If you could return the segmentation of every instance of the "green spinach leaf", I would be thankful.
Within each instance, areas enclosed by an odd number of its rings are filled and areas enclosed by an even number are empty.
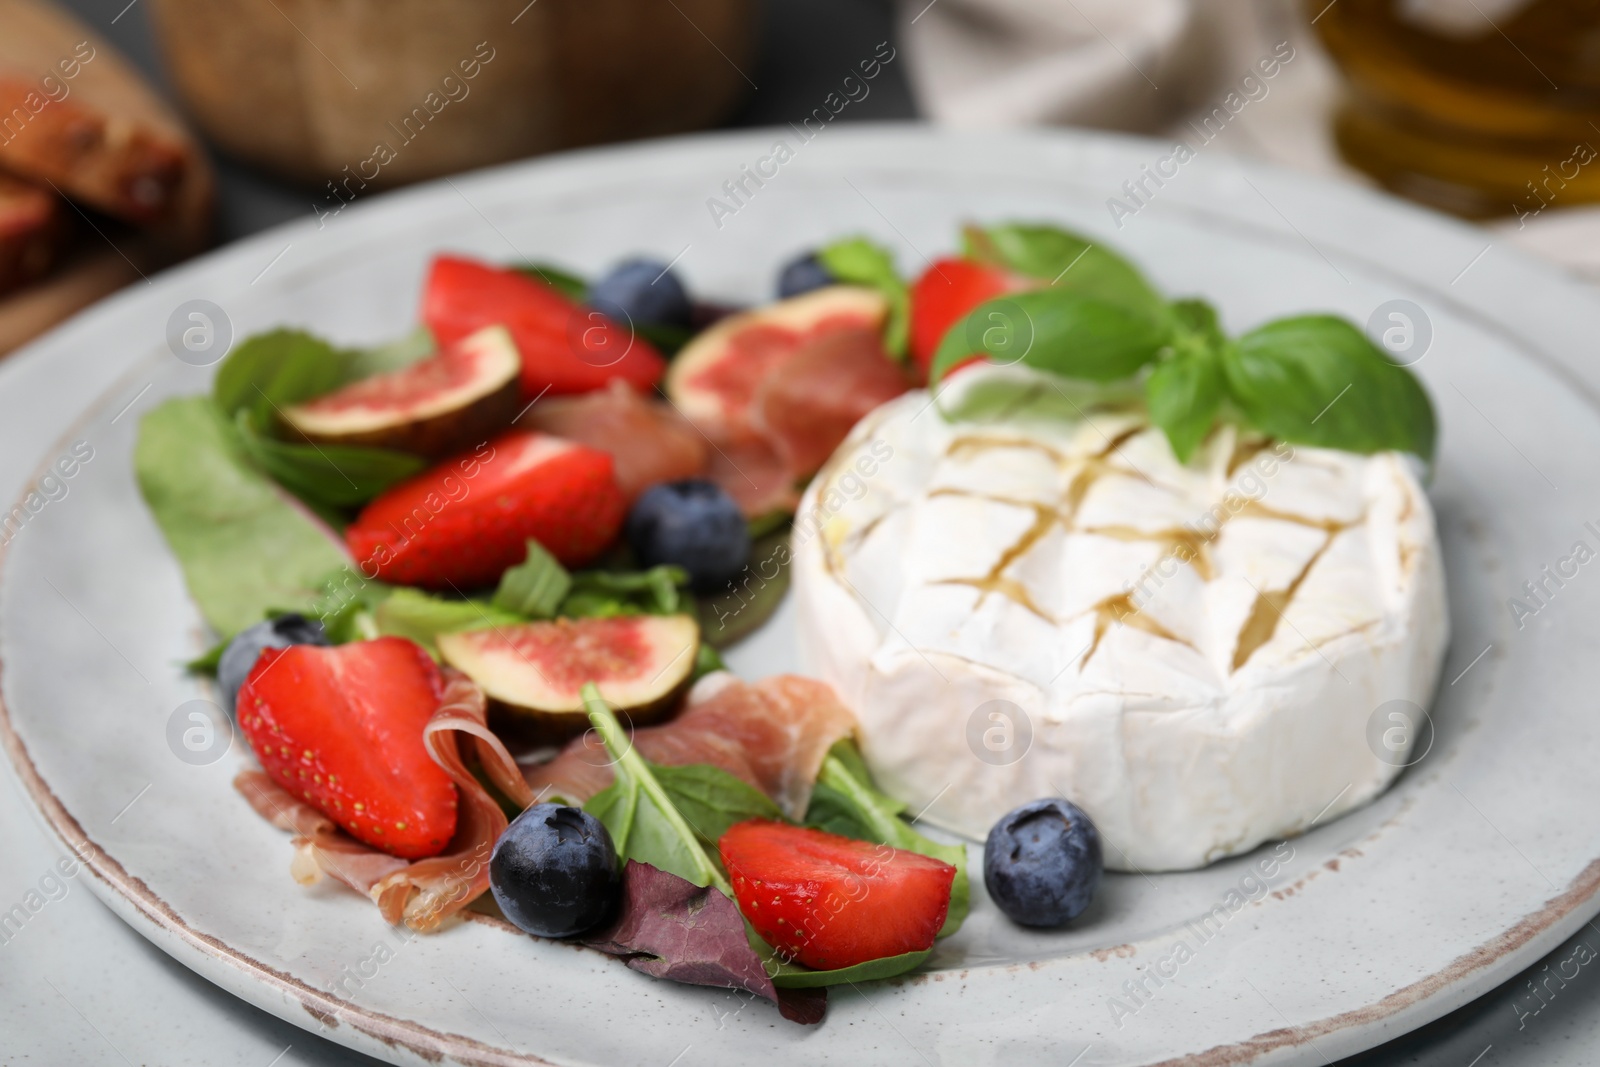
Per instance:
[[[1433,407],[1425,390],[1409,370],[1394,363],[1349,321],[1330,315],[1308,315],[1277,320],[1250,331],[1222,349],[1222,365],[1230,398],[1252,427],[1289,442],[1366,454],[1393,449],[1409,452],[1430,463],[1434,455],[1437,431]]]
[[[427,462],[416,456],[391,450],[364,447],[287,443],[263,434],[250,411],[242,409],[236,413],[235,430],[242,450],[279,484],[310,504],[334,508],[360,506],[394,485],[424,470]]]
[[[674,805],[709,848],[715,850],[722,835],[733,825],[751,819],[784,820],[781,811],[767,795],[744,781],[719,768],[704,764],[673,766],[650,764],[651,769]]]
[[[207,621],[224,639],[261,620],[271,608],[310,612],[320,596],[324,578],[347,563],[345,551],[334,533],[288,496],[246,458],[228,424],[207,397],[187,397],[167,401],[144,416],[133,458],[140,491],[184,572],[187,587]]]
[[[863,237],[852,237],[832,243],[818,251],[817,257],[829,274],[842,283],[860,285],[878,290],[889,302],[889,314],[884,328],[883,343],[890,355],[902,360],[906,357],[909,332],[910,301],[908,288],[896,269],[892,255],[887,249]]]
[[[700,886],[713,886],[732,899],[732,888],[717,862],[706,851],[701,837],[679,811],[657,774],[657,770],[632,747],[631,739],[592,682],[582,686],[585,709],[613,761],[614,783],[585,803],[584,808],[605,824],[621,857],[645,863],[678,876]]]
[[[931,955],[932,949],[871,960],[845,968],[818,971],[778,961],[775,955],[771,958],[778,963],[772,981],[777,988],[811,988],[884,979],[906,973],[923,963]],[[769,974],[774,968],[768,964]]]
[[[939,936],[944,937],[956,933],[968,913],[970,901],[967,848],[961,844],[941,844],[919,834],[901,816],[905,805],[876,790],[854,744],[847,739],[836,744],[825,758],[806,818],[806,824],[844,836],[867,840],[941,859],[956,868],[947,920]]]

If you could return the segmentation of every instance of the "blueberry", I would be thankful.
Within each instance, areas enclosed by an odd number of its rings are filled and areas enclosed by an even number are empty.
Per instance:
[[[283,648],[300,644],[323,645],[329,644],[321,622],[291,612],[254,625],[240,632],[228,643],[218,663],[217,678],[228,705],[232,706],[239,690],[263,650],[267,648]]]
[[[588,296],[588,304],[624,324],[670,325],[689,327],[693,313],[691,302],[683,286],[668,265],[654,260],[639,258],[622,262],[591,286]]]
[[[644,566],[671,564],[682,567],[689,574],[691,587],[702,592],[722,589],[744,569],[751,547],[748,525],[739,508],[725,490],[708,480],[692,479],[656,485],[638,497],[627,517],[624,536]]]
[[[592,929],[611,917],[621,894],[621,877],[613,841],[602,821],[578,808],[543,802],[524,810],[509,826],[496,843],[490,861],[490,883],[494,898],[507,918],[525,932],[542,937],[567,937]]]
[[[1009,918],[1024,926],[1050,927],[1062,925],[1081,914],[1089,905],[1101,880],[1103,864],[1100,836],[1093,822],[1078,806],[1061,798],[1045,798],[1023,805],[1001,818],[990,831],[985,845],[984,878],[989,895]]]
[[[834,284],[836,280],[813,252],[807,252],[790,261],[781,269],[777,284],[777,295],[781,300]]]

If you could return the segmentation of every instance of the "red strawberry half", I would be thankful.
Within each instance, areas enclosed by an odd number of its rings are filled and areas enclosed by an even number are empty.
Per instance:
[[[504,570],[526,559],[526,540],[535,539],[565,565],[578,566],[593,559],[617,537],[627,506],[614,476],[611,454],[548,435],[514,430],[392,488],[368,504],[345,533],[347,546],[365,575],[390,582],[461,591],[495,584]]]
[[[998,267],[966,259],[952,257],[936,261],[913,284],[911,291],[910,352],[923,378],[927,378],[936,352],[947,331],[969,312],[987,300],[1007,293],[1034,287],[1037,283],[1013,275]]]
[[[416,859],[441,853],[455,832],[458,800],[455,784],[425,750],[423,728],[440,704],[443,686],[440,671],[425,651],[410,641],[393,636],[332,647],[301,645],[263,651],[240,690],[237,703],[239,725],[268,775],[287,791],[320,809],[358,840],[398,857]]]
[[[651,390],[664,373],[665,360],[650,343],[626,326],[574,302],[551,287],[517,271],[500,268],[457,257],[436,257],[424,290],[422,317],[441,347],[451,345],[488,325],[502,324],[509,330],[522,358],[522,388],[527,397],[581,393],[603,387],[617,378],[640,390]]]
[[[928,856],[771,821],[753,820],[734,825],[720,839],[719,850],[743,914],[770,945],[806,966],[818,969],[840,969],[870,960],[930,949],[947,916],[955,867]]]

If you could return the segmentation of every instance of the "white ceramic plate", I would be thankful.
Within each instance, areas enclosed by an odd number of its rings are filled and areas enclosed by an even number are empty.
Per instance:
[[[1600,684],[1600,565],[1559,564],[1579,540],[1600,547],[1599,381],[1590,353],[1600,330],[1600,300],[1476,231],[1366,193],[1207,154],[1189,163],[1118,230],[1105,202],[1169,149],[1151,141],[1068,134],[959,135],[905,127],[856,127],[800,145],[792,131],[698,138],[578,154],[434,184],[256,237],[124,292],[41,341],[0,373],[0,408],[59,411],[60,440],[28,442],[45,466],[83,440],[93,453],[5,548],[0,606],[4,742],[46,823],[92,857],[92,886],[117,913],[181,961],[263,1009],[391,1062],[538,1063],[1320,1063],[1380,1043],[1474,998],[1556,946],[1590,915],[1600,883],[1600,739],[1593,707]],[[207,299],[225,309],[236,337],[289,322],[346,342],[376,341],[407,329],[429,254],[447,248],[496,259],[541,258],[590,272],[636,250],[671,258],[700,294],[761,300],[781,260],[828,237],[863,230],[897,247],[905,269],[952,247],[962,219],[1048,218],[1114,240],[1171,293],[1204,293],[1236,331],[1278,314],[1326,308],[1362,321],[1388,299],[1414,300],[1431,321],[1432,349],[1416,366],[1437,401],[1444,433],[1434,492],[1447,554],[1454,632],[1428,755],[1375,804],[1288,843],[1292,856],[1261,886],[1253,876],[1270,849],[1193,874],[1110,876],[1091,912],[1066,932],[1021,933],[980,896],[964,931],[940,947],[927,974],[834,994],[825,1026],[801,1030],[736,994],[657,983],[587,950],[524,938],[480,921],[409,941],[383,925],[371,904],[334,886],[303,890],[289,880],[286,837],[257,818],[228,786],[243,746],[203,767],[176,758],[166,732],[177,708],[207,692],[176,665],[204,646],[200,620],[132,481],[130,455],[139,415],[164,397],[204,390],[211,372],[178,362],[164,342],[168,316],[186,300]],[[719,226],[707,203],[782,138],[798,151]],[[731,657],[751,677],[794,667],[789,625],[783,615]],[[1576,568],[1518,628],[1506,604],[1547,565]]]

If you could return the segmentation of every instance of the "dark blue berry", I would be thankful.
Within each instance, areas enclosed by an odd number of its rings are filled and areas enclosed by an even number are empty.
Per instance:
[[[643,565],[673,564],[687,571],[692,589],[703,592],[720,590],[741,573],[748,559],[751,547],[748,525],[739,508],[725,490],[708,480],[692,479],[653,486],[637,499],[627,517],[624,536]]]
[[[636,258],[619,264],[590,287],[587,304],[623,324],[690,326],[693,313],[691,302],[685,289],[668,265],[655,260]]]
[[[1100,835],[1090,818],[1077,806],[1061,798],[1044,798],[1022,806],[1005,815],[992,828],[985,844],[984,879],[989,895],[1010,919],[1025,926],[1050,927],[1062,925],[1081,914],[1090,905],[1104,872]]]
[[[329,643],[321,622],[290,613],[254,625],[238,633],[227,645],[218,663],[217,681],[228,706],[232,707],[238,691],[263,650],[267,648],[283,648],[300,644],[325,645]]]
[[[781,270],[777,284],[777,298],[784,299],[827,286],[835,284],[835,279],[814,253],[808,252],[788,262]]]
[[[524,810],[498,839],[490,857],[490,884],[495,899],[505,916],[524,932],[543,937],[568,937],[594,928],[612,916],[621,893],[621,877],[612,838],[601,821],[580,808],[542,802]]]

